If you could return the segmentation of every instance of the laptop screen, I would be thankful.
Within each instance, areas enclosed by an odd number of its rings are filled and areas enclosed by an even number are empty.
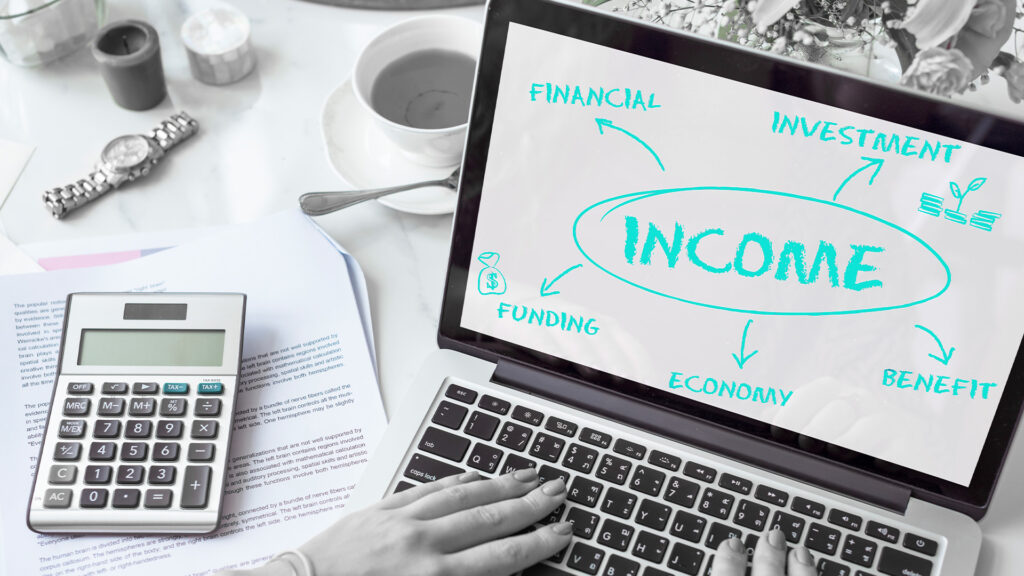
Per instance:
[[[507,26],[483,173],[463,284],[448,287],[460,293],[462,329],[822,442],[964,487],[971,484],[1024,334],[1024,225],[1024,203],[1015,192],[1024,174],[1022,157],[920,127],[926,117],[915,113],[913,126],[855,111],[860,100],[877,98],[878,87],[846,80],[826,103],[771,87],[771,71],[721,62],[728,74],[716,74],[714,61],[697,69],[619,49],[511,21]],[[915,97],[900,93],[900,106]],[[971,124],[982,133],[992,126]]]

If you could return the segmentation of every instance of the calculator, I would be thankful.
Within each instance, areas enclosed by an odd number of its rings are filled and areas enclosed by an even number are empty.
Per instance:
[[[246,298],[243,293],[76,293],[68,296],[54,391],[40,452],[27,518],[30,529],[42,533],[130,533],[137,534],[208,533],[218,526],[240,367]]]

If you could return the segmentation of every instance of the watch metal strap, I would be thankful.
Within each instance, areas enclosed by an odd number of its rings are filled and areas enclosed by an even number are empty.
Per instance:
[[[199,128],[198,122],[192,118],[185,112],[182,111],[173,115],[167,120],[162,121],[160,125],[149,133],[150,137],[157,141],[161,148],[165,151],[169,150],[181,142],[187,139],[197,132]]]

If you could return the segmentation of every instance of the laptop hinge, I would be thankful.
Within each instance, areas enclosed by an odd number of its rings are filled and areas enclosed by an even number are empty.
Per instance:
[[[498,383],[561,403],[671,439],[688,444],[845,495],[901,514],[905,513],[911,497],[911,489],[888,480],[816,456],[778,445],[760,438],[673,411],[651,403],[533,367],[499,358],[492,380]]]

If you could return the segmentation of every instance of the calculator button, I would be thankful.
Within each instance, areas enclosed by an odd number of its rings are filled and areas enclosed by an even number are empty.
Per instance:
[[[189,389],[188,383],[164,383],[163,390],[163,394],[187,394]]]
[[[191,438],[216,438],[218,431],[218,423],[213,420],[197,420],[192,422],[191,431]],[[465,439],[466,447],[469,445],[469,441]]]
[[[136,382],[133,386],[133,394],[156,394],[158,390],[158,384],[154,382]]]
[[[69,398],[64,401],[63,414],[66,416],[83,416],[88,414],[90,407],[90,400],[85,398]]]
[[[153,466],[149,469],[148,476],[148,480],[149,484],[157,485],[166,484],[174,484],[176,468],[172,466]]]
[[[64,438],[80,438],[84,435],[86,424],[84,420],[62,420],[58,432],[59,437]]]
[[[112,467],[104,465],[91,465],[86,467],[84,477],[84,482],[87,484],[108,484],[110,481],[112,473]]]
[[[202,398],[197,400],[194,410],[194,416],[219,416],[221,409],[221,400],[216,398]]]
[[[221,394],[223,391],[223,384],[219,382],[212,383],[198,383],[197,390],[198,394]]]
[[[49,479],[49,484],[74,484],[77,474],[77,467],[73,465],[52,465],[50,470]]]
[[[67,390],[69,394],[91,394],[93,391],[93,384],[89,382],[72,382],[68,384],[68,390]]]
[[[102,391],[103,394],[126,394],[128,390],[128,385],[124,382],[107,382],[103,384]]]
[[[178,420],[162,420],[157,423],[156,438],[178,438],[182,435],[183,425],[182,421]]]
[[[140,484],[143,482],[145,471],[143,466],[131,465],[122,465],[118,467],[116,482],[119,484]]]
[[[46,489],[44,496],[44,508],[68,508],[70,505],[72,497],[72,491],[69,489]]]
[[[94,442],[90,444],[89,455],[89,459],[93,461],[109,461],[114,459],[116,455],[116,445],[112,442]]]
[[[148,446],[146,443],[136,442],[127,442],[122,445],[121,452],[121,461],[143,461],[146,459],[148,451]]]
[[[156,400],[153,398],[132,398],[129,408],[129,416],[151,416],[155,413]]]
[[[161,400],[160,407],[160,416],[181,416],[185,414],[187,406],[187,401],[183,398],[165,398]]]
[[[212,468],[208,466],[186,466],[182,488],[183,493],[180,505],[183,508],[205,508],[207,505],[210,479]]]
[[[190,443],[188,449],[187,460],[194,462],[203,462],[212,461],[215,453],[215,445],[212,443]]]
[[[144,506],[147,508],[170,508],[172,496],[172,491],[167,489],[150,489],[146,491],[144,502]]]
[[[148,438],[151,433],[152,423],[147,420],[129,420],[126,425],[124,434],[126,438]]]
[[[119,420],[97,420],[95,424],[95,428],[92,435],[96,438],[116,438],[119,436],[121,423]]]
[[[152,459],[155,461],[175,461],[178,459],[179,445],[176,443],[156,443],[154,446]]]
[[[119,416],[124,413],[125,405],[125,400],[122,398],[102,398],[99,402],[97,413],[98,415],[109,416]]]
[[[78,460],[80,456],[81,444],[76,442],[56,442],[53,459],[59,461],[74,461]]]
[[[112,502],[112,506],[115,508],[137,508],[140,500],[140,490],[136,489],[118,489],[114,491]]]
[[[81,492],[80,507],[85,508],[102,508],[106,506],[108,495],[108,491],[105,489],[85,489]]]

